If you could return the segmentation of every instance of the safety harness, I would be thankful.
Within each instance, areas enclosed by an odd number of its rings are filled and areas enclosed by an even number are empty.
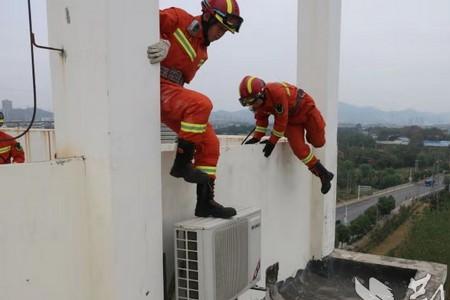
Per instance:
[[[289,110],[288,114],[292,116],[293,115],[294,115],[298,112],[301,105],[301,103],[305,95],[305,93],[303,89],[299,89],[298,88],[297,93],[296,101],[293,107]]]

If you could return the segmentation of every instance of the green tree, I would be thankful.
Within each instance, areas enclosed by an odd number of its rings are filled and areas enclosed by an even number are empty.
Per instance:
[[[395,200],[393,196],[388,196],[390,197],[380,197],[377,204],[378,211],[380,214],[381,215],[387,215],[391,213],[391,212],[395,207]]]
[[[350,240],[350,231],[347,225],[340,224],[336,226],[336,241],[339,242],[348,243]]]
[[[340,189],[345,189],[347,193],[351,192],[353,186],[355,185],[356,181],[356,176],[355,167],[353,162],[349,160],[339,160],[338,165],[338,169],[337,184]]]
[[[349,227],[351,235],[353,236],[360,237],[367,233],[372,228],[372,224],[369,217],[365,214],[364,214],[362,215],[361,215],[350,223],[350,227]]]
[[[367,209],[365,213],[367,216],[369,220],[372,225],[376,224],[378,215],[378,210],[376,206],[373,206],[368,209]]]

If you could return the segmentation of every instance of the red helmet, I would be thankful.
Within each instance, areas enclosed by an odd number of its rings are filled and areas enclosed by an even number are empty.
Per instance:
[[[253,76],[245,76],[241,81],[239,89],[240,97],[239,101],[243,106],[247,106],[251,105],[258,99],[263,99],[264,95],[265,82],[261,79]]]
[[[209,13],[228,30],[233,33],[238,32],[243,21],[243,20],[240,16],[240,12],[238,4],[235,0],[203,0],[201,4],[203,13]]]

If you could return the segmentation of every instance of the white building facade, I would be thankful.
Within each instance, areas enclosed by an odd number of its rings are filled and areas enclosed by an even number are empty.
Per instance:
[[[168,278],[173,272],[173,224],[192,217],[195,202],[194,186],[167,175],[175,154],[173,144],[161,147],[159,109],[159,66],[150,66],[145,55],[147,45],[159,40],[158,17],[158,3],[153,1],[85,0],[48,0],[49,42],[53,47],[63,47],[67,55],[51,54],[51,65],[56,131],[50,156],[57,160],[31,159],[29,164],[0,166],[0,181],[4,192],[0,200],[0,243],[5,246],[0,250],[0,299],[71,300],[163,299],[163,252],[168,257],[166,267]],[[280,277],[286,277],[305,265],[312,258],[321,258],[331,253],[334,247],[335,187],[325,197],[320,192],[320,183],[292,153],[287,143],[282,143],[268,161],[260,154],[260,145],[242,147],[234,141],[222,139],[222,154],[219,167],[216,196],[218,201],[227,205],[260,207],[263,213],[262,238],[262,270],[274,262],[281,262]],[[331,170],[336,171],[337,96],[339,57],[340,0],[300,0],[299,5],[299,22],[298,75],[303,87],[313,95],[327,122],[327,146],[315,153]],[[254,291],[241,299],[254,299]],[[128,99],[133,105],[123,105],[123,99]]]

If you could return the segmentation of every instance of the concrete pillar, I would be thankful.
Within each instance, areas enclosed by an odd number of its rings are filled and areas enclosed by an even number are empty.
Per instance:
[[[158,1],[86,0],[48,0],[49,44],[54,47],[63,47],[68,55],[64,58],[51,53],[51,64],[56,134],[57,157],[85,156],[86,172],[86,193],[89,206],[90,250],[90,295],[92,300],[137,299],[163,299],[162,268],[162,234],[160,130],[159,107],[159,67],[149,65],[146,55],[146,46],[159,40]]]
[[[327,142],[324,148],[315,151],[315,153],[325,166],[336,175],[337,159],[337,116],[340,44],[340,32],[341,0],[299,0],[298,15],[299,20],[298,31],[298,84],[313,96],[327,123],[326,132],[326,138]],[[331,253],[334,247],[335,210],[336,202],[336,179],[333,180],[333,187],[327,195],[323,196],[320,192],[320,181],[314,178],[312,182],[311,216],[311,238],[311,253],[316,258],[320,258]]]

